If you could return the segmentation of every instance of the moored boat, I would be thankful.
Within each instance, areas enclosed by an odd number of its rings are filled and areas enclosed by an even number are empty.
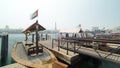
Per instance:
[[[28,67],[41,68],[53,68],[53,65],[57,60],[53,53],[49,51],[49,50],[45,48],[37,42],[39,41],[38,37],[38,31],[44,30],[46,29],[39,24],[38,25],[38,21],[37,21],[29,27],[22,32],[25,33],[26,37],[25,41],[19,42],[17,42],[14,46],[12,50],[11,55],[14,61],[16,61],[16,62]],[[27,37],[29,33],[32,33],[30,32],[35,32],[36,37],[36,41],[34,43],[34,37],[33,35],[32,41],[28,41],[28,37]]]

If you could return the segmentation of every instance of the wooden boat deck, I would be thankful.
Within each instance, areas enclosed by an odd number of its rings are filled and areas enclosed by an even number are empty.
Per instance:
[[[15,64],[12,64],[1,67],[0,68],[29,68],[18,63],[13,63]]]
[[[43,52],[43,48],[40,44],[36,49],[36,44],[30,41],[24,41],[22,42],[24,47],[27,54],[30,55],[36,54],[36,50],[38,54]],[[38,47],[38,52],[37,50]]]
[[[57,61],[57,60],[53,54],[48,50],[44,48],[44,52],[40,55],[34,56],[28,56],[26,52],[25,53],[25,49],[22,43],[23,42],[19,43],[15,44],[15,45],[12,50],[11,55],[14,60],[19,63],[26,66],[30,67],[34,67],[39,68],[39,67],[42,68],[52,68],[52,64],[56,61]]]

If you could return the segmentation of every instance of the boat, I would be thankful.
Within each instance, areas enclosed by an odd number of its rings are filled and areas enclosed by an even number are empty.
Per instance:
[[[24,33],[26,37],[24,41],[18,42],[16,43],[12,49],[11,56],[14,61],[18,63],[28,67],[41,68],[53,68],[53,65],[56,61],[57,63],[57,60],[53,53],[47,49],[43,47],[43,46],[38,43],[39,41],[40,43],[39,38],[38,31],[41,31],[46,29],[37,22],[39,21],[37,21],[34,23],[22,32]],[[29,37],[30,33],[32,33],[32,41],[28,40],[28,35]],[[34,35],[36,36],[36,40],[34,42]]]

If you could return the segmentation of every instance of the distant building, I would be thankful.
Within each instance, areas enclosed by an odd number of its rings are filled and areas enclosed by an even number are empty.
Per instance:
[[[22,33],[22,29],[9,29],[8,27],[4,29],[0,29],[0,34],[4,32],[7,32],[9,34],[18,34]]]
[[[118,27],[114,27],[112,30],[112,33],[120,33],[120,26],[116,26]]]
[[[92,31],[96,31],[100,30],[99,27],[92,27]]]
[[[8,24],[7,26],[6,24],[5,29],[8,30],[9,28]]]

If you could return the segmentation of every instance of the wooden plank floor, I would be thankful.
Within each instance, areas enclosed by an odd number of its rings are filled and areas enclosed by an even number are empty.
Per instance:
[[[55,56],[56,56],[61,59],[68,63],[69,64],[71,64],[71,61],[73,57],[78,56],[77,52],[75,55],[74,52],[70,51],[68,52],[68,56],[67,54],[67,50],[63,49],[60,48],[60,51],[58,51],[57,42],[54,42],[54,48],[52,48],[52,42],[50,41],[40,41],[39,43],[43,45],[45,47],[51,50],[53,51],[51,52],[56,51],[54,52]],[[61,55],[62,55],[62,56],[61,57]]]
[[[110,52],[105,52],[105,51],[95,50],[93,48],[82,47],[80,49],[78,49],[78,51],[76,52],[81,53],[86,55],[92,56],[92,57],[99,58],[99,59],[107,60],[107,61],[111,61],[112,62],[120,64],[120,60],[119,60],[120,59],[120,54],[115,54],[115,53],[112,54]],[[69,47],[72,51],[74,51],[74,49]],[[64,47],[66,48],[65,46]],[[70,45],[69,45],[70,46]],[[110,54],[111,54],[111,55]],[[108,56],[109,55],[109,56]]]
[[[40,41],[41,44],[48,48],[52,49],[52,44],[50,41]],[[69,51],[69,55],[67,56],[72,57],[74,56],[79,54],[74,54],[74,52]],[[53,45],[54,45],[54,48],[53,49],[57,51],[58,51],[58,47],[56,46],[58,46],[56,41]],[[63,49],[60,48],[60,52],[66,54],[67,54],[67,50]]]
[[[119,64],[120,64],[120,54],[114,54],[116,53],[110,54],[110,52],[101,51],[99,50],[95,50],[91,48],[82,47],[81,45],[81,49],[80,47],[77,52],[83,54],[93,57],[105,60]],[[52,49],[52,44],[52,42],[48,41],[41,41],[40,43],[44,45],[46,47]],[[69,44],[69,48],[71,51],[69,51],[69,56],[74,56],[75,55],[72,51],[74,51],[73,46]],[[68,49],[65,47],[67,47],[66,43],[64,46],[63,44],[61,49],[60,47],[60,52],[66,53],[66,50],[63,49]],[[56,50],[57,50],[57,44],[58,43],[54,42],[54,48],[53,49]]]

